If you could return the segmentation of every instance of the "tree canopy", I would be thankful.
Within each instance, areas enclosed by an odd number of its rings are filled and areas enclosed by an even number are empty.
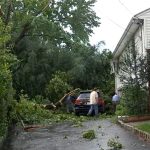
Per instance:
[[[21,100],[22,99],[30,100],[42,99],[47,100],[47,97],[53,101],[57,100],[69,89],[77,88],[86,89],[90,89],[94,86],[98,87],[106,93],[111,91],[112,87],[114,86],[113,75],[110,75],[110,61],[112,54],[109,50],[105,49],[100,51],[99,47],[103,42],[97,45],[90,45],[89,37],[93,34],[93,28],[100,26],[100,19],[93,10],[96,0],[21,0],[1,0],[0,5],[0,79],[0,134],[3,134],[7,126],[10,119],[16,112],[10,113],[15,108],[13,105],[13,99]],[[28,98],[27,99],[21,94],[27,94]],[[20,110],[25,111],[23,106]],[[24,101],[26,105],[28,105],[28,102]]]
[[[89,40],[89,36],[93,33],[93,27],[98,27],[100,23],[99,24],[99,19],[96,15],[92,8],[94,6],[95,0],[80,0],[82,1],[74,0],[42,0],[44,1],[36,0],[7,0],[0,3],[1,7],[1,17],[6,26],[10,21],[12,24],[11,40],[8,44],[12,51],[17,57],[19,59],[19,63],[13,68],[13,84],[18,93],[22,89],[31,96],[34,96],[38,94],[43,94],[46,85],[49,81],[54,73],[58,70],[68,72],[68,71],[72,72],[75,65],[81,69],[82,71],[82,67],[89,64],[78,64],[78,60],[82,59],[82,62],[90,58],[85,56],[89,54],[93,51],[90,52]],[[79,56],[79,52],[80,53],[84,56]]]
[[[23,89],[25,93],[29,94],[29,96],[33,97],[40,94],[44,95],[45,88],[47,84],[51,79],[53,74],[57,71],[67,72],[70,76],[70,84],[73,84],[73,87],[90,88],[95,85],[99,85],[103,87],[103,84],[107,82],[104,76],[109,72],[109,65],[110,52],[101,52],[104,54],[100,54],[95,46],[91,46],[89,43],[89,37],[93,32],[93,28],[100,25],[100,19],[92,9],[94,5],[95,0],[48,0],[42,0],[44,1],[36,0],[7,0],[7,4],[5,1],[0,2],[1,8],[1,17],[5,25],[11,23],[12,27],[11,34],[11,40],[7,44],[11,49],[12,53],[16,55],[19,61],[17,65],[12,68],[13,74],[13,85],[18,93]],[[108,71],[105,72],[103,65],[108,68]],[[107,60],[102,60],[108,56]]]

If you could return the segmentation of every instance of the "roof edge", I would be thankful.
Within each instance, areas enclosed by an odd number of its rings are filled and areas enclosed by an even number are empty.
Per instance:
[[[147,9],[140,12],[135,15],[134,16],[134,17],[138,17],[144,13],[147,13],[145,12],[150,11],[150,8]]]
[[[142,13],[147,13],[145,12],[150,11],[150,8],[149,8],[145,10],[140,12],[133,16],[125,29],[120,39],[113,52],[113,56],[115,57],[117,52],[123,41],[126,37],[128,32],[129,32],[129,31],[133,24],[135,24],[136,21],[136,24],[138,20],[142,20],[140,17],[139,19],[140,15],[144,14]]]
[[[134,17],[132,17],[126,28],[123,33],[117,45],[116,46],[115,51],[114,49],[113,55],[115,55],[122,42],[126,36],[133,23],[133,21]]]

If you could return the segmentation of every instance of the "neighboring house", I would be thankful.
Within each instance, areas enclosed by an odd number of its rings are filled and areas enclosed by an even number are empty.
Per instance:
[[[127,50],[127,46],[128,48],[131,43],[132,45],[132,40],[134,40],[134,44],[135,48],[140,52],[138,53],[145,55],[147,52],[147,50],[150,50],[150,8],[148,9],[143,11],[139,13],[132,17],[132,18],[124,32],[115,49],[113,53],[113,58],[111,63],[112,67],[112,72],[115,73],[115,90],[118,91],[122,88],[122,82],[120,81],[119,74],[120,69],[119,68],[119,64],[122,60],[123,62],[122,58],[123,54],[125,54]]]

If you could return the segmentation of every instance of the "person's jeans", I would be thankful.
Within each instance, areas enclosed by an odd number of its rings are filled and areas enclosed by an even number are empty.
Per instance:
[[[74,112],[74,105],[71,103],[66,105],[67,109],[67,113],[71,113]]]
[[[113,105],[112,112],[113,113],[117,112],[116,111],[116,107],[119,103],[119,101],[112,101],[112,107]]]
[[[96,104],[91,104],[91,106],[87,115],[92,115],[93,109],[96,116],[97,114],[98,116],[98,105]]]

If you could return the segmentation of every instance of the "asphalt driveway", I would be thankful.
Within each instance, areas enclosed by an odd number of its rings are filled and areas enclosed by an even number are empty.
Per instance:
[[[148,143],[139,138],[131,132],[126,130],[118,125],[113,123],[107,119],[105,120],[91,120],[84,123],[82,127],[76,127],[74,126],[70,123],[64,123],[50,126],[41,128],[37,128],[28,132],[22,131],[15,132],[14,135],[11,136],[11,140],[6,143],[6,147],[2,150],[107,150],[111,149],[107,145],[108,140],[117,137],[117,140],[123,145],[123,149],[126,150],[149,150],[150,148],[150,143]],[[82,136],[84,131],[90,130],[92,129],[94,130],[96,134],[96,138],[92,140],[88,140],[83,138]]]

